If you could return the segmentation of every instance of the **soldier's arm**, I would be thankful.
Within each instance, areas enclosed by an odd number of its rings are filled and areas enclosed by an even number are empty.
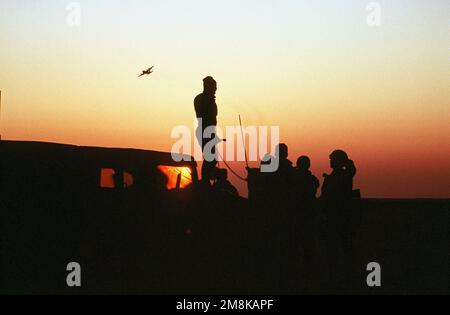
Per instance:
[[[356,170],[357,172],[354,162],[352,160],[348,160],[346,167],[347,171],[349,176],[354,177],[356,174]]]
[[[194,106],[196,114],[196,115],[198,118],[203,117],[202,108],[202,103],[200,95],[194,99]]]

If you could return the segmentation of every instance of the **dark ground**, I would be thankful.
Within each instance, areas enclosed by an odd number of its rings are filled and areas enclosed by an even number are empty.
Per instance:
[[[0,293],[59,293],[63,294],[84,293],[204,294],[308,294],[313,293],[398,294],[450,294],[450,200],[362,200],[358,206],[361,216],[359,227],[355,229],[352,253],[341,263],[330,251],[327,223],[322,217],[316,217],[304,230],[303,217],[294,211],[282,213],[282,209],[251,210],[246,200],[222,202],[215,211],[204,204],[191,209],[153,213],[136,211],[129,203],[125,205],[114,201],[109,204],[84,201],[96,212],[78,211],[80,203],[61,212],[56,199],[45,206],[35,199],[22,202],[20,206],[2,203],[1,262]],[[66,265],[74,260],[82,265],[82,288],[74,289],[66,287]],[[382,266],[382,287],[369,289],[366,284],[367,264],[374,261]],[[306,255],[303,247],[305,238],[312,247]],[[154,209],[172,209],[166,205],[154,204]]]

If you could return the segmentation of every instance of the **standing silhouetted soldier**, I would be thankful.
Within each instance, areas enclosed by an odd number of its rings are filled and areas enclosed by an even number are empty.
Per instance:
[[[281,143],[277,146],[276,151],[275,158],[278,159],[279,164],[278,173],[280,173],[286,176],[291,173],[293,169],[292,164],[292,163],[288,158],[289,153],[288,152],[288,147],[285,143]]]
[[[315,204],[317,191],[320,185],[319,180],[314,176],[310,170],[311,164],[310,158],[306,156],[302,156],[297,159],[297,164],[293,176],[293,198],[295,213],[292,217],[298,247],[303,255],[295,261],[300,261],[299,269],[300,283],[304,284],[307,289],[311,284],[315,276],[314,272],[317,270],[316,261],[317,253],[318,219],[316,203]]]
[[[278,169],[275,173],[274,180],[275,180],[274,185],[277,196],[276,198],[280,200],[284,206],[289,198],[291,194],[292,189],[293,171],[294,169],[292,165],[293,164],[288,158],[288,147],[286,144],[282,143],[276,146],[275,158],[278,163]]]
[[[212,77],[208,76],[203,81],[204,91],[196,97],[194,101],[195,110],[199,125],[197,131],[197,139],[202,148],[203,155],[204,159],[202,169],[202,181],[207,182],[212,179],[217,163],[216,151],[215,144],[212,148],[207,146],[208,143],[212,141],[216,141],[216,136],[215,129],[217,125],[217,120],[218,110],[215,98],[215,94],[217,89],[217,83]]]
[[[297,161],[297,165],[294,172],[294,188],[297,200],[303,203],[309,203],[316,198],[317,191],[320,185],[319,181],[316,176],[314,176],[310,170],[311,164],[310,158],[306,156],[300,156]]]
[[[354,253],[353,248],[353,244],[358,226],[358,210],[352,202],[353,192],[353,180],[356,173],[356,168],[353,161],[349,159],[347,154],[341,150],[335,150],[330,156],[330,164],[332,171],[330,175],[324,174],[324,180],[321,197],[327,218],[328,248],[330,267],[330,274],[336,285],[348,285],[351,281],[352,256]]]

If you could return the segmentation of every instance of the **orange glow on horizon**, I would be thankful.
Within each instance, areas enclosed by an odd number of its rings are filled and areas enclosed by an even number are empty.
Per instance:
[[[184,189],[192,183],[192,170],[188,167],[161,166],[157,168],[166,176],[168,180],[166,188],[169,190],[172,190],[177,188]],[[179,182],[179,188],[178,185],[178,180]]]

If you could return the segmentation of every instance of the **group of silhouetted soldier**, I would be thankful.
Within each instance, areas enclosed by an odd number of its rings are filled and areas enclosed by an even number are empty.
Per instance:
[[[309,156],[299,156],[295,168],[292,163],[288,158],[288,145],[281,143],[277,147],[275,156],[266,155],[260,164],[271,164],[273,159],[277,159],[278,169],[272,173],[265,173],[258,169],[249,169],[250,191],[250,199],[267,197],[272,200],[281,199],[287,202],[294,201],[296,205],[307,205],[316,199],[317,193],[320,186],[319,180],[312,173],[310,169],[311,163]],[[330,156],[330,165],[332,169],[331,174],[324,174],[324,180],[320,196],[321,200],[341,203],[350,200],[358,196],[359,192],[353,189],[353,179],[356,173],[356,168],[353,161],[348,157],[347,153],[341,150],[334,150]]]
[[[302,156],[298,158],[296,168],[288,158],[288,148],[286,144],[278,144],[275,156],[268,155],[263,159],[262,164],[271,164],[272,159],[277,159],[278,169],[274,172],[265,174],[261,172],[257,190],[266,196],[288,198],[288,200],[295,198],[299,203],[310,202],[316,198],[317,191],[320,185],[318,180],[310,171],[311,162],[308,156]],[[208,76],[203,81],[204,91],[194,99],[194,106],[199,125],[196,133],[197,139],[202,148],[204,159],[201,173],[203,182],[216,181],[221,185],[226,184],[227,188],[232,190],[228,181],[226,170],[217,170],[216,146],[206,147],[212,141],[219,141],[214,131],[217,125],[218,107],[215,100],[216,99],[217,83],[212,77]],[[345,152],[341,150],[336,150],[330,156],[330,165],[333,171],[328,175],[324,175],[324,182],[322,188],[321,199],[327,200],[340,201],[351,199],[354,195],[353,186],[353,179],[356,173],[355,165]],[[249,181],[253,182],[250,177],[255,174],[255,170],[248,169],[249,173]],[[250,187],[250,196],[253,192],[253,187]]]
[[[303,260],[311,262],[313,257],[321,250],[326,252],[325,259],[330,274],[336,273],[332,268],[338,268],[337,274],[345,275],[345,264],[349,269],[348,258],[351,254],[357,223],[357,204],[353,201],[360,198],[360,191],[353,189],[353,180],[356,174],[356,168],[354,163],[343,150],[335,150],[330,155],[330,166],[333,172],[324,175],[321,193],[317,197],[320,184],[318,178],[311,173],[311,159],[307,156],[301,156],[297,159],[296,167],[288,158],[288,146],[284,144],[279,144],[274,155],[267,155],[262,159],[260,168],[247,168],[248,174],[249,201],[255,211],[260,212],[260,217],[267,220],[269,228],[272,232],[277,233],[284,229],[290,230],[285,234],[284,243],[296,242],[302,244]],[[197,132],[197,139],[201,144],[204,155],[204,160],[202,168],[202,183],[209,187],[212,181],[214,187],[237,196],[237,191],[227,179],[227,170],[217,169],[217,159],[206,158],[208,153],[214,158],[216,154],[214,146],[211,153],[205,152],[205,144],[216,138],[216,134],[210,132],[205,134],[205,130],[209,127],[216,128],[218,111],[215,99],[215,93],[217,89],[217,82],[211,77],[205,77],[204,82],[204,91],[196,97],[194,102],[196,115],[200,123]],[[273,172],[262,172],[262,165],[272,165],[274,158],[278,168]],[[273,234],[268,233],[266,243],[270,245]]]

